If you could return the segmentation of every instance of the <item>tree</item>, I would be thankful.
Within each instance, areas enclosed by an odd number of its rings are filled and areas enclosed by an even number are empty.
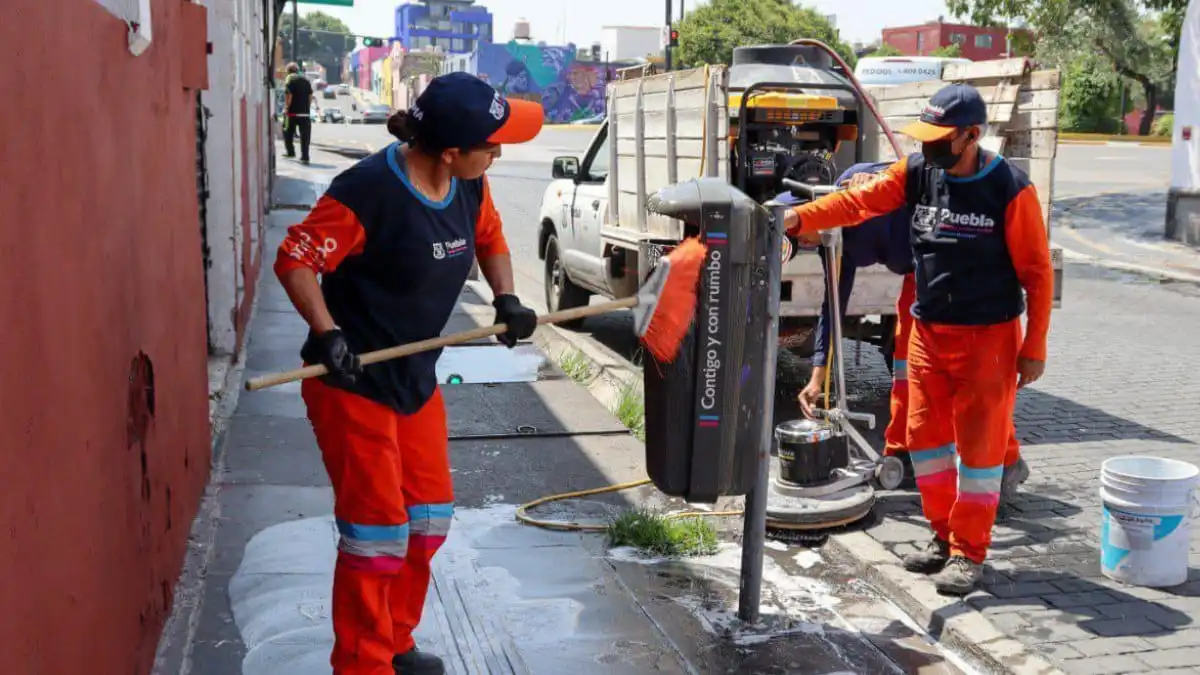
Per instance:
[[[1172,39],[1170,31],[1186,8],[1187,0],[1144,0],[1145,5],[1138,4],[1139,0],[947,0],[948,9],[959,16],[969,16],[975,24],[990,25],[999,17],[1009,19],[1024,18],[1039,34],[1043,45],[1039,43],[1039,59],[1043,51],[1069,54],[1070,58],[1060,58],[1060,64],[1073,62],[1075,57],[1090,53],[1098,54],[1115,73],[1139,84],[1148,114],[1143,117],[1138,133],[1144,136],[1151,131],[1155,111],[1162,96],[1173,88],[1177,39]],[[1144,7],[1156,10],[1156,14],[1146,16],[1141,12]]]
[[[785,44],[797,38],[811,38],[823,41],[835,50],[852,69],[856,62],[854,51],[848,44],[840,40],[837,32],[824,16],[812,9],[794,6],[789,0],[713,0],[689,12],[678,24],[679,46],[675,53],[679,63],[685,67],[694,67],[709,64],[730,64],[734,47],[764,44]]]
[[[953,43],[937,48],[930,53],[930,56],[945,58],[962,58],[962,49],[960,44]]]
[[[902,52],[895,47],[887,43],[884,43],[869,55],[875,57],[893,57],[902,56]]]
[[[315,61],[325,68],[327,78],[330,83],[340,82],[343,57],[354,49],[356,41],[348,26],[338,19],[322,12],[316,11],[299,17],[298,46],[297,59],[301,61],[309,60]],[[283,53],[285,60],[292,60],[292,14],[286,11],[281,18],[278,31],[283,44]]]
[[[1061,92],[1062,100],[1060,114],[1060,124],[1064,131],[1103,133],[1120,133],[1124,131],[1120,115],[1120,80],[1104,60],[1093,54],[1079,56],[1063,70],[1065,75]]]

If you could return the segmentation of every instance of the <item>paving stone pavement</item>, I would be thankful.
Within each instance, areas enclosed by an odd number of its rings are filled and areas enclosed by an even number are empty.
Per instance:
[[[1190,581],[1171,590],[1125,586],[1101,576],[1098,547],[1100,514],[1099,475],[1103,459],[1122,454],[1144,454],[1200,462],[1200,356],[1195,336],[1200,335],[1200,290],[1188,285],[1165,285],[1090,267],[1069,265],[1063,307],[1053,315],[1046,377],[1019,395],[1015,417],[1023,454],[1033,471],[1021,494],[999,514],[983,589],[965,599],[966,606],[982,613],[999,629],[1050,658],[1068,673],[1200,673],[1200,536],[1193,534]],[[883,516],[866,532],[898,556],[926,543],[930,534],[915,492],[883,493],[878,508]],[[881,395],[887,388],[887,375],[878,357],[865,351],[861,366],[847,370],[858,405],[887,418]]]

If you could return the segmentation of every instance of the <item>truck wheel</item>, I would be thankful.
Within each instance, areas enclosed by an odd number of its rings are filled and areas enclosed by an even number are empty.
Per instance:
[[[590,293],[571,282],[566,274],[556,236],[552,234],[548,237],[545,252],[544,285],[547,309],[551,312],[555,312],[585,306],[590,302]],[[575,320],[558,324],[567,328],[575,329],[581,326],[583,320]]]

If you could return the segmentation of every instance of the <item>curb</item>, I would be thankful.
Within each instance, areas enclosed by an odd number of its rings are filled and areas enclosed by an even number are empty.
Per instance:
[[[1035,650],[1008,636],[977,610],[967,605],[963,601],[939,595],[930,582],[903,569],[901,561],[864,531],[854,531],[831,536],[826,545],[834,548],[836,553],[856,562],[861,576],[884,593],[888,599],[915,621],[944,647],[965,655],[987,672],[1020,675],[1063,675],[1063,671]]]
[[[1097,267],[1143,276],[1161,282],[1176,282],[1196,284],[1200,285],[1200,276],[1137,264],[1096,257],[1081,253],[1059,246],[1063,253],[1064,260],[1068,262],[1091,265]]]
[[[553,325],[543,325],[535,332],[532,341],[557,367],[566,354],[577,353],[590,365],[592,373],[586,383],[581,383],[605,408],[611,411],[617,407],[623,393],[629,390],[642,388],[642,379],[639,374],[626,366],[623,359],[607,348],[584,337]]]
[[[338,146],[319,143],[312,143],[310,147],[316,149],[354,159],[361,159],[369,156],[376,151],[366,146],[357,147],[353,146]]]
[[[1153,146],[1172,145],[1172,136],[1152,136],[1118,135],[1079,133],[1068,133],[1059,133],[1058,139],[1060,143],[1069,144],[1094,144],[1098,145],[1117,144],[1149,145]]]

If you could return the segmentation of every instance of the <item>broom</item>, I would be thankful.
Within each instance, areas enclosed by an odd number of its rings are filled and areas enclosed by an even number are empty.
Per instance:
[[[597,305],[570,309],[539,316],[537,325],[554,324],[599,315],[623,309],[633,310],[635,331],[645,348],[661,363],[670,363],[675,359],[696,312],[698,281],[707,251],[707,247],[696,238],[688,238],[661,260],[634,296]],[[361,354],[358,360],[364,366],[505,333],[508,325],[502,323]],[[329,373],[324,365],[317,364],[290,371],[253,378],[246,382],[245,389],[252,391],[325,375]]]

